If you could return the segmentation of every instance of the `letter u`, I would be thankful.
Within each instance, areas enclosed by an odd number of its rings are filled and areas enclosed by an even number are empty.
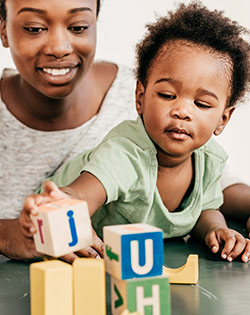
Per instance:
[[[145,264],[142,266],[140,266],[139,261],[139,242],[136,240],[131,241],[131,266],[134,272],[139,275],[145,275],[150,272],[153,266],[153,240],[151,239],[146,239],[145,242]]]

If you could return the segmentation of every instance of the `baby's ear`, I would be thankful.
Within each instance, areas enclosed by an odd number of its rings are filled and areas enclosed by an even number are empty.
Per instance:
[[[138,115],[140,115],[144,112],[143,111],[144,95],[145,91],[144,85],[139,81],[137,81],[136,92],[135,91],[136,95],[136,109],[138,113]]]
[[[1,19],[0,24],[1,22],[0,27],[1,39],[3,47],[7,48],[8,46],[9,48],[7,33],[6,26],[6,22]]]
[[[232,106],[227,108],[226,108],[220,119],[219,123],[217,127],[214,131],[214,135],[220,135],[229,121],[233,112],[234,112],[235,108],[236,107]]]

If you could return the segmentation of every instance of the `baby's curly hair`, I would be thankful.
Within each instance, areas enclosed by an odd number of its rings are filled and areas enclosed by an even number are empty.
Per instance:
[[[228,101],[227,107],[235,105],[240,100],[241,100],[249,89],[250,68],[249,59],[250,46],[248,42],[242,38],[243,34],[250,34],[247,30],[236,22],[229,19],[223,16],[223,12],[215,10],[210,11],[198,1],[194,1],[188,5],[181,3],[175,12],[170,11],[168,16],[159,18],[155,23],[147,25],[147,32],[144,38],[136,45],[136,57],[137,65],[135,70],[135,74],[138,81],[145,85],[150,67],[163,46],[168,41],[179,39],[195,43],[199,46],[206,46],[214,51],[230,57],[232,64],[231,94]]]
[[[5,6],[6,0],[0,0],[0,17],[4,22],[6,19],[6,8]],[[97,17],[98,15],[100,10],[101,0],[97,0]]]
[[[0,18],[5,21],[6,19],[6,11],[5,4],[5,0],[0,0]]]

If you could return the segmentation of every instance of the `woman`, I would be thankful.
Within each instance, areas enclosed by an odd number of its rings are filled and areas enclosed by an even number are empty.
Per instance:
[[[17,221],[12,219],[19,216],[24,197],[33,192],[39,185],[42,179],[53,173],[61,164],[76,154],[90,148],[100,142],[106,133],[116,124],[123,120],[135,117],[134,98],[135,81],[127,68],[104,62],[93,63],[96,45],[96,22],[100,4],[97,0],[57,0],[25,1],[7,0],[2,2],[1,40],[4,47],[9,47],[18,72],[6,71],[2,75],[1,86],[0,122],[1,126],[0,145],[1,162],[0,189],[1,193],[0,210],[1,223],[0,236],[0,252],[12,258],[29,258],[37,254],[33,250],[30,254],[30,243],[23,244]],[[25,188],[20,182],[27,178]]]

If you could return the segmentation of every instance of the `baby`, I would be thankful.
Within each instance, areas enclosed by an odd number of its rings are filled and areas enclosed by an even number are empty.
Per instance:
[[[175,13],[170,12],[169,16],[161,18],[155,23],[148,26],[148,31],[145,37],[137,46],[137,70],[136,108],[138,113],[137,121],[126,121],[112,129],[97,148],[84,154],[78,156],[63,167],[52,179],[55,183],[48,181],[43,184],[43,194],[29,196],[26,200],[20,218],[23,233],[30,238],[35,231],[29,217],[30,213],[36,214],[38,205],[60,198],[75,198],[87,200],[93,226],[99,237],[102,237],[102,228],[106,225],[144,222],[162,228],[165,238],[181,236],[191,233],[205,242],[214,254],[222,247],[221,258],[231,261],[241,254],[242,261],[247,262],[250,254],[250,241],[237,232],[228,228],[222,214],[217,210],[223,202],[220,180],[227,157],[227,153],[210,137],[220,134],[228,122],[234,110],[236,102],[243,96],[247,89],[249,68],[248,59],[249,44],[240,37],[242,27],[224,17],[219,11],[210,11],[202,5],[195,2],[188,5],[181,4]]]

